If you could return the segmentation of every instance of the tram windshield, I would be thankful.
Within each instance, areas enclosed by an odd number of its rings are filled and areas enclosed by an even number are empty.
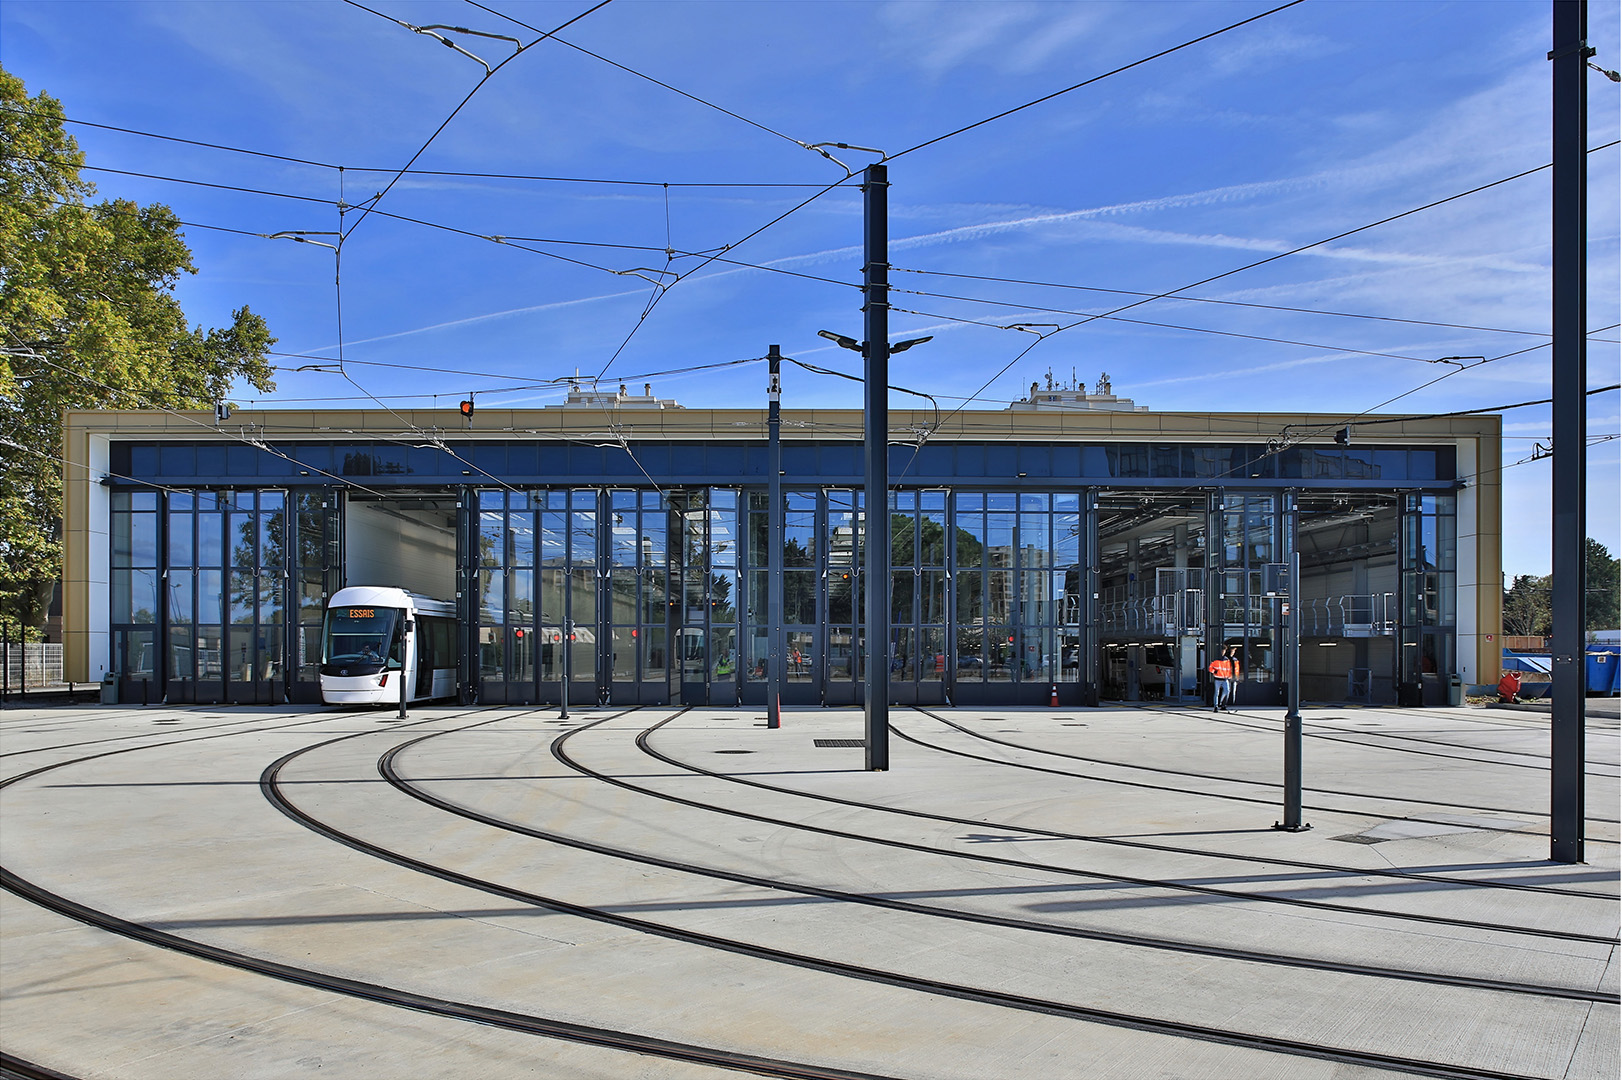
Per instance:
[[[322,660],[324,664],[385,664],[392,669],[400,666],[399,641],[396,630],[402,615],[401,609],[347,606],[327,609],[324,629]]]

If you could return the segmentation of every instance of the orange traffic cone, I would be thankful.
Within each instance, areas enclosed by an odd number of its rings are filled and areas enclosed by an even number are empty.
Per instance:
[[[1059,704],[1057,689],[1057,685],[1053,683],[1050,698],[1050,707],[1058,708]]]

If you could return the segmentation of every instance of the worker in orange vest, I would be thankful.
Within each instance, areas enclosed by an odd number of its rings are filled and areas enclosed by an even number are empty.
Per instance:
[[[1223,654],[1208,665],[1208,669],[1213,679],[1215,689],[1213,711],[1226,711],[1227,704],[1233,700],[1239,664],[1233,647],[1224,650]]]

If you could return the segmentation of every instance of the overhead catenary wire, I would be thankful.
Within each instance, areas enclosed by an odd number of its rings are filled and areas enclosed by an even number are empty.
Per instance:
[[[774,189],[781,188],[814,189],[822,185],[808,182],[700,181],[647,180],[604,177],[579,177],[539,174],[433,169],[405,169],[405,176],[430,176],[450,178],[509,180],[590,185],[685,188],[750,189]],[[158,140],[332,170],[344,169],[357,174],[373,173],[391,174],[399,171],[397,167],[362,166],[313,160],[242,147],[71,118],[48,116],[62,122]],[[0,110],[41,117],[47,114],[9,104],[0,104]]]
[[[1152,61],[1211,39],[1300,4],[1304,0],[1292,0],[1286,3],[1203,35],[1183,42],[1059,90],[919,143],[886,158],[892,160],[936,144],[1014,114],[1143,65]]]

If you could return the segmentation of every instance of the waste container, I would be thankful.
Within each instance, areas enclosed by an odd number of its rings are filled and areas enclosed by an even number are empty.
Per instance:
[[[1460,706],[1463,702],[1463,685],[1461,677],[1456,674],[1449,676],[1448,695],[1448,705],[1455,707]]]
[[[100,700],[102,705],[118,705],[118,684],[116,674],[109,671],[104,677],[101,683],[100,694]]]

